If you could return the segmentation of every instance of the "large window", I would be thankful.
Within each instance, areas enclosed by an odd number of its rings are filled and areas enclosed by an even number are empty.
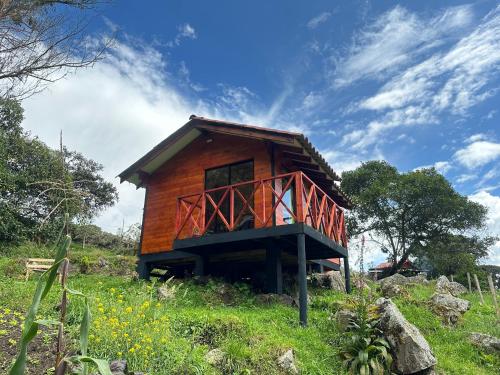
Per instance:
[[[254,180],[254,167],[253,160],[205,170],[205,190],[213,189],[247,181]],[[234,223],[238,229],[247,229],[253,227],[253,217],[248,210],[241,217],[238,223]],[[213,233],[226,231],[227,229],[221,218],[217,214],[207,231]],[[230,198],[228,194],[219,208],[228,222],[230,219]],[[234,209],[235,221],[242,209],[244,204],[237,194],[235,194]],[[239,190],[246,199],[249,199],[253,190],[252,184],[240,186]],[[221,189],[210,194],[216,205],[224,194],[225,190]],[[206,220],[209,220],[215,210],[213,206],[207,203],[206,210]],[[253,201],[251,204],[253,208]]]

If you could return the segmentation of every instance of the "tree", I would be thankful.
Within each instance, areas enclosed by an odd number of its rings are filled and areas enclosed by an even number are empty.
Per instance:
[[[486,226],[487,209],[455,191],[448,181],[433,168],[425,169],[403,173],[399,173],[396,168],[383,161],[369,161],[352,171],[343,172],[341,187],[351,197],[355,203],[348,222],[350,234],[355,235],[367,232],[372,233],[378,238],[383,251],[388,253],[393,265],[389,274],[397,272],[408,258],[413,255],[432,254],[432,246],[460,234],[462,239],[470,240],[477,237]]]
[[[89,10],[94,8],[99,0],[0,0],[0,98],[22,98],[30,95],[42,89],[45,84],[61,78],[73,69],[91,65],[100,58],[109,42],[102,42],[86,38],[86,32],[89,21],[85,16]]]
[[[86,158],[79,153],[63,149],[63,155],[58,151],[51,149],[38,139],[32,137],[22,129],[23,109],[18,102],[0,99],[0,240],[9,242],[40,237],[50,239],[57,231],[66,212],[72,220],[91,219],[103,209],[113,205],[118,199],[116,188],[101,176],[102,166],[94,161]]]

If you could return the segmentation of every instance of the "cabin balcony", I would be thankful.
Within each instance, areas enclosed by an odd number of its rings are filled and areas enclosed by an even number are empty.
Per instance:
[[[219,251],[225,251],[223,244],[232,244],[232,250],[248,248],[259,245],[255,241],[261,242],[267,238],[284,240],[298,233],[306,233],[307,259],[345,258],[347,254],[347,240],[344,217],[344,210],[303,172],[299,171],[267,178],[249,181],[207,190],[197,193],[177,197],[176,221],[174,249],[199,253]]]

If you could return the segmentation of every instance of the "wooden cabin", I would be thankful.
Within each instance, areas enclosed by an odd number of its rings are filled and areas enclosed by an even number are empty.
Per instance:
[[[343,211],[352,204],[336,183],[340,178],[303,134],[198,117],[193,115],[188,122],[119,175],[120,179],[146,189],[138,265],[138,272],[141,278],[148,279],[152,269],[167,269],[176,274],[190,273],[248,277],[263,274],[268,292],[282,293],[282,276],[285,271],[298,273],[301,305],[301,321],[305,323],[307,314],[303,300],[306,296],[306,274],[308,269],[324,270],[328,269],[339,270],[342,258],[345,269],[347,291],[350,289],[347,241]]]

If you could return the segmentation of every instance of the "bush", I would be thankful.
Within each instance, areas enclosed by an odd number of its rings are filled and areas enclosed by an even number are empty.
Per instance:
[[[379,321],[376,307],[370,303],[368,298],[360,295],[350,302],[354,303],[355,317],[348,326],[346,335],[340,355],[349,371],[352,374],[370,375],[371,374],[390,374],[390,369],[392,362],[392,356],[388,351],[390,347],[382,333],[377,327]]]

